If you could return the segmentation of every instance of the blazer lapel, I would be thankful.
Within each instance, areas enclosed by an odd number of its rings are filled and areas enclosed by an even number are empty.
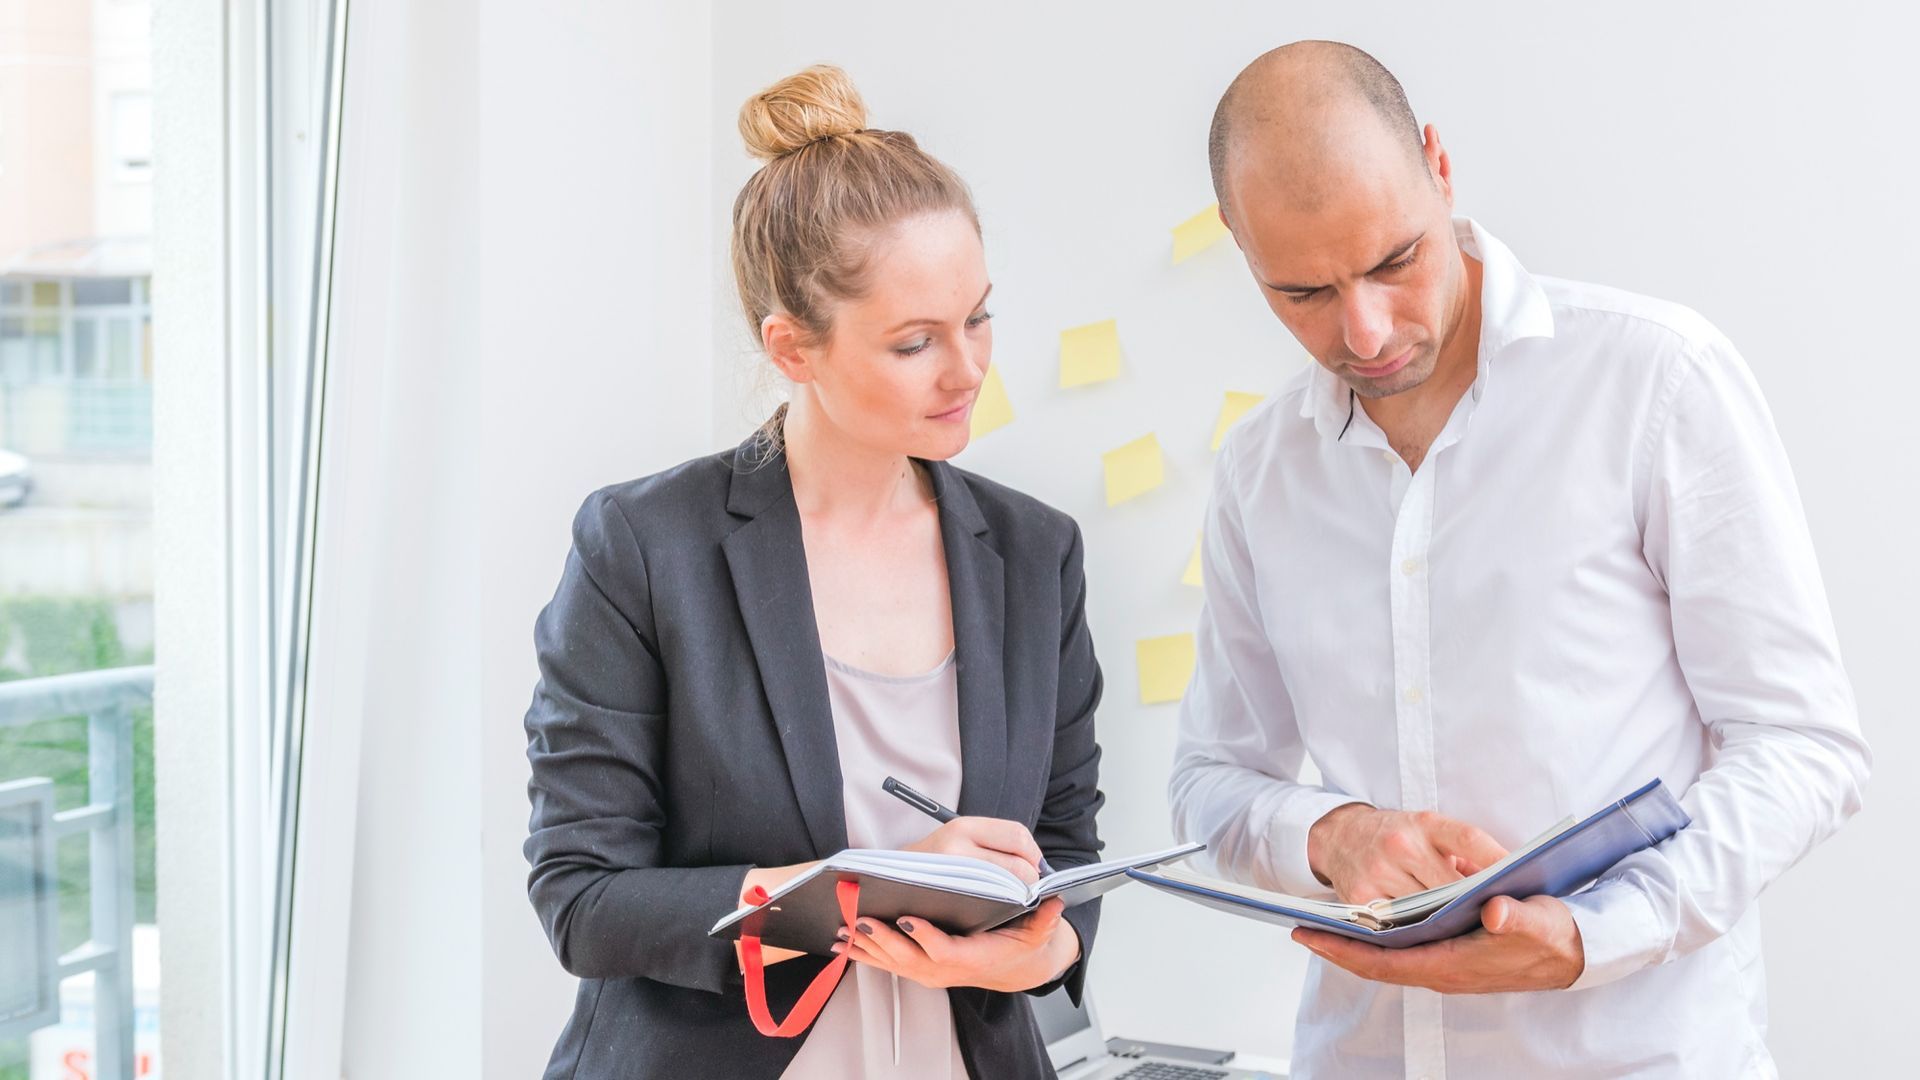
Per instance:
[[[940,524],[949,578],[956,653],[955,658],[963,773],[958,812],[968,816],[1001,816],[1001,800],[1008,755],[1008,722],[1005,685],[1004,626],[1004,563],[998,552],[987,543],[988,526],[967,486],[952,467],[943,462],[929,462],[929,468],[940,513]]]
[[[841,776],[823,657],[812,600],[800,523],[784,455],[765,460],[751,438],[736,454],[727,510],[750,519],[722,541],[738,603],[785,756],[794,791],[816,853],[824,857],[847,847]]]

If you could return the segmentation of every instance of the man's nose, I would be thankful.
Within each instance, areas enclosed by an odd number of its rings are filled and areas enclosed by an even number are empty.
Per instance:
[[[1392,321],[1387,298],[1382,291],[1362,282],[1342,297],[1343,334],[1346,346],[1352,355],[1362,362],[1373,361],[1391,336]]]

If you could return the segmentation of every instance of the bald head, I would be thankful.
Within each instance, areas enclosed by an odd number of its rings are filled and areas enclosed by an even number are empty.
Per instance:
[[[1386,149],[1432,183],[1424,162],[1422,135],[1399,81],[1368,53],[1344,43],[1308,40],[1278,47],[1257,58],[1236,77],[1219,101],[1210,130],[1209,153],[1212,178],[1219,204],[1229,212],[1230,169],[1251,159],[1263,170],[1283,176],[1285,188],[1307,202],[1316,199],[1323,188],[1340,184],[1344,171],[1366,161],[1378,161]]]

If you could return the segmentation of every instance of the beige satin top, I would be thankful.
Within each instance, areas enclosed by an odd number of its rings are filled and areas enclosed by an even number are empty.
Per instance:
[[[869,673],[828,657],[826,671],[840,765],[849,847],[899,848],[918,840],[938,826],[936,821],[881,790],[883,780],[890,775],[949,807],[958,804],[961,768],[955,659],[951,653],[937,669],[921,675],[898,677]],[[835,1080],[893,1078],[900,1080],[966,1080],[968,1075],[956,1041],[947,993],[892,976],[868,965],[852,963],[809,1032],[782,1080]]]

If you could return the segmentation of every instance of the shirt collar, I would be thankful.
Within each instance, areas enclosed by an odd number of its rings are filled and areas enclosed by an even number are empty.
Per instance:
[[[1468,216],[1453,218],[1456,239],[1462,251],[1482,264],[1480,345],[1478,351],[1478,374],[1470,392],[1477,403],[1490,379],[1489,359],[1507,346],[1526,338],[1553,338],[1555,329],[1551,306],[1541,286],[1505,245]],[[1337,438],[1351,419],[1355,406],[1348,385],[1311,359],[1308,385],[1299,414],[1314,421],[1317,430],[1324,435]]]

